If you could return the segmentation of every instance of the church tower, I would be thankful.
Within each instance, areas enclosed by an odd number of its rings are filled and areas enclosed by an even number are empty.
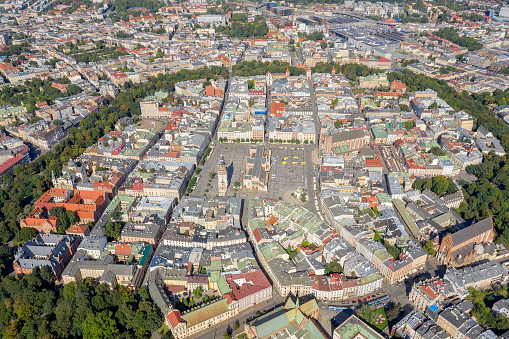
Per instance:
[[[268,71],[266,74],[267,87],[268,86],[272,86],[273,78],[272,79],[272,74]]]
[[[217,174],[218,180],[218,195],[221,196],[225,196],[227,191],[228,186],[228,182],[227,173],[226,163],[222,154],[221,154],[218,165],[218,170]]]

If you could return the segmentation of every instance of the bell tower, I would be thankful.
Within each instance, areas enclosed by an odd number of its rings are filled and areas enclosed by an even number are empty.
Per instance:
[[[221,196],[225,196],[227,191],[228,185],[228,181],[226,163],[222,154],[221,154],[218,165],[218,170],[217,174],[218,180],[218,195]]]

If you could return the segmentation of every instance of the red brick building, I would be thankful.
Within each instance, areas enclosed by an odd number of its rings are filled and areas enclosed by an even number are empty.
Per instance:
[[[335,154],[335,149],[342,146],[346,146],[352,151],[359,150],[366,145],[366,141],[364,131],[360,129],[353,130],[341,131],[330,133],[329,131],[320,134],[320,146],[324,155]]]
[[[58,216],[50,216],[49,211],[54,207],[62,207],[67,211],[71,211],[75,212],[81,223],[96,222],[109,202],[109,197],[107,192],[86,191],[82,190],[75,190],[71,198],[71,190],[55,188],[52,188],[41,196],[34,205],[33,211],[25,218],[20,220],[20,227],[30,227],[34,228],[40,232],[48,233],[57,232],[60,221]]]
[[[493,242],[495,233],[493,227],[493,221],[491,216],[472,225],[452,234],[448,234],[442,239],[437,256],[441,261],[448,265],[455,266],[460,266],[467,265],[475,261],[476,253],[475,245],[480,244],[488,244]]]

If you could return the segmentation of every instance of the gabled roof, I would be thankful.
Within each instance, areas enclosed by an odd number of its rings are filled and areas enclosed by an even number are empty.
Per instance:
[[[493,221],[491,216],[487,218],[476,223],[457,232],[452,234],[451,237],[453,245],[454,246],[461,244],[471,239],[488,231],[493,229]]]

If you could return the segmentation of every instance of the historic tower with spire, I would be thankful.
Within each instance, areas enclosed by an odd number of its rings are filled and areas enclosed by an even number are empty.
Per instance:
[[[222,154],[221,154],[218,165],[218,170],[217,174],[218,180],[218,195],[221,196],[225,196],[227,191],[228,186],[228,182],[227,173],[226,163]]]

